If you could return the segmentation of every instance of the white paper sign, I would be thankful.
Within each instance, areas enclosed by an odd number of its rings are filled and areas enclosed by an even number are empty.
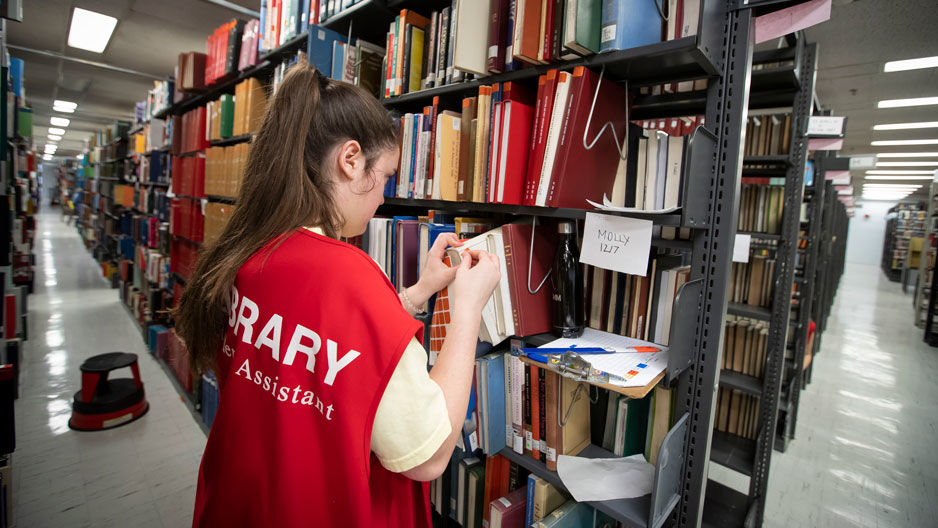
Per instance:
[[[749,262],[751,239],[751,235],[745,234],[735,234],[735,241],[733,251],[733,262],[739,262],[744,263]]]
[[[843,134],[844,122],[844,117],[820,116],[811,116],[809,120],[807,136],[838,136]]]
[[[869,156],[854,156],[849,158],[849,169],[870,169],[874,168],[876,160],[876,156],[871,155]]]
[[[655,468],[646,461],[643,454],[637,454],[623,458],[603,458],[593,459],[563,455],[559,456],[557,461],[558,473],[564,485],[576,501],[600,501],[640,497],[651,493],[654,481]]]
[[[580,262],[606,269],[633,275],[645,276],[647,272],[652,235],[653,221],[593,213],[588,212],[585,219],[584,238],[579,260]]]

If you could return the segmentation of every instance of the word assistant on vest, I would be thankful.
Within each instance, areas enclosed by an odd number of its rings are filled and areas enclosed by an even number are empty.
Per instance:
[[[295,368],[305,368],[311,373],[316,373],[317,357],[322,348],[323,340],[319,333],[300,324],[295,324],[286,347],[282,353],[283,317],[276,313],[269,313],[245,295],[239,295],[237,288],[232,287],[228,325],[233,328],[234,335],[244,343],[254,346],[258,353],[268,350],[274,360]],[[329,420],[333,419],[335,408],[334,403],[322,401],[314,392],[299,385],[278,387],[279,376],[271,377],[256,369],[252,369],[249,358],[245,358],[235,372],[237,376],[253,383],[278,401],[288,404],[313,406]],[[360,352],[349,349],[339,358],[340,344],[326,337],[326,369],[318,369],[324,377],[323,382],[331,387],[338,376],[360,356]],[[233,356],[235,348],[225,342],[224,351],[229,358]],[[294,366],[298,354],[305,355],[305,366],[301,360]]]

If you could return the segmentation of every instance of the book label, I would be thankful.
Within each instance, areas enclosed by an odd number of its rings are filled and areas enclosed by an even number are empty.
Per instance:
[[[523,454],[524,450],[524,442],[523,438],[519,435],[514,435],[512,445],[515,452],[519,454]]]
[[[579,261],[585,264],[632,275],[646,276],[651,245],[653,222],[644,220],[587,212],[585,221],[584,236]]]
[[[534,449],[533,444],[534,444],[533,440],[533,436],[531,431],[525,431],[525,449],[526,451],[530,451]]]
[[[744,263],[749,262],[751,235],[745,234],[737,234],[735,236],[735,241],[733,251],[733,262],[739,262]]]
[[[547,454],[547,460],[551,462],[556,462],[557,456],[557,454],[556,449],[548,447],[546,450]]]

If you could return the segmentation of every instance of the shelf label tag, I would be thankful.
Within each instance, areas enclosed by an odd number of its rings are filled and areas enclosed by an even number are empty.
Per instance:
[[[853,156],[849,158],[849,169],[870,169],[875,168],[876,156]]]
[[[735,236],[735,241],[733,251],[733,257],[731,261],[745,263],[749,262],[751,235],[747,234],[741,234],[737,233]]]
[[[808,136],[841,136],[844,132],[844,117],[820,116],[810,116],[807,133]]]
[[[632,275],[646,276],[651,245],[653,221],[586,212],[583,243],[579,259],[581,263],[588,264],[602,268]]]

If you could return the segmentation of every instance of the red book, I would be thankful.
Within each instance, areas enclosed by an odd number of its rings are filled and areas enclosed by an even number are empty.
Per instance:
[[[6,339],[12,339],[16,338],[17,317],[16,306],[16,294],[5,294],[4,299],[4,334]]]
[[[388,32],[386,50],[388,50],[385,56],[385,86],[384,97],[388,99],[391,95],[392,66],[393,62],[392,58],[394,41],[392,32]]]
[[[483,507],[490,507],[491,526],[502,528],[523,528],[525,521],[525,515],[527,499],[527,486],[523,486],[507,494],[492,501],[490,506],[486,505]]]
[[[585,148],[583,139],[585,134],[589,145],[607,122],[612,122],[618,141],[623,141],[627,124],[624,89],[616,83],[604,81],[601,85],[589,131],[586,126],[598,80],[598,74],[579,65],[574,71],[563,125],[550,182],[546,204],[551,207],[588,208],[587,199],[602,204],[603,195],[611,196],[619,159],[618,146],[609,130],[605,130],[589,151]]]
[[[541,1],[529,1],[527,2],[516,2],[516,10],[514,18],[516,27],[520,24],[521,28],[516,28],[516,34],[520,31],[520,37],[513,47],[514,57],[532,64],[540,64],[538,57],[539,47],[542,43],[540,37]],[[506,62],[512,58],[506,57]]]
[[[488,38],[489,50],[487,58],[487,70],[492,73],[500,73],[504,70],[506,61],[505,52],[507,44],[506,37],[509,0],[491,0],[490,21]]]
[[[530,255],[531,229],[530,222],[508,224],[502,225],[506,263],[506,271],[508,275],[514,327],[516,336],[528,336],[551,331],[550,308],[551,289],[549,284],[545,284],[534,294],[529,293],[528,284],[528,264]],[[536,288],[551,269],[553,258],[556,251],[556,238],[551,225],[542,225],[535,228],[534,255],[530,258],[531,268],[531,289]]]
[[[502,101],[517,101],[532,106],[536,105],[537,99],[537,93],[528,83],[521,83],[514,81],[510,81],[503,84],[502,97]]]
[[[537,95],[537,103],[532,142],[532,147],[529,152],[528,164],[525,187],[524,201],[523,205],[534,206],[545,151],[550,118],[557,86],[558,70],[552,69],[539,79]]]
[[[506,101],[497,104],[502,107],[502,128],[500,134],[500,142],[497,173],[495,194],[493,202],[522,205],[527,173],[528,154],[531,142],[534,109],[530,106],[518,101]]]
[[[428,107],[429,111],[428,114],[430,126],[429,149],[429,153],[427,165],[427,180],[430,184],[425,195],[427,198],[431,198],[431,194],[433,187],[434,167],[435,163],[436,127],[436,122],[439,111],[439,96],[434,96],[432,100],[432,106]],[[436,199],[442,199],[438,196],[432,196]]]

